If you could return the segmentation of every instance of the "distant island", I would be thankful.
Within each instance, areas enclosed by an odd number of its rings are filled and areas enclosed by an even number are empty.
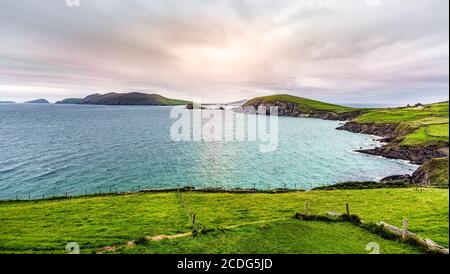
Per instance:
[[[54,104],[81,104],[83,100],[84,99],[78,98],[69,98],[59,101],[58,101]]]
[[[56,103],[57,104],[76,104],[99,105],[144,105],[165,106],[182,105],[186,105],[190,102],[183,100],[166,98],[166,97],[156,94],[151,94],[135,92],[130,93],[118,93],[96,94],[90,95],[84,98],[73,98],[65,99]]]
[[[15,104],[15,102],[13,101],[0,101],[0,104]]]
[[[50,102],[48,100],[44,99],[36,99],[38,100],[34,100],[25,102],[25,103],[30,104],[49,104]]]

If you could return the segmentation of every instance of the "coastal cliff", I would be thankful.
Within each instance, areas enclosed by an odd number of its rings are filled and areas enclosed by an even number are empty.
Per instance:
[[[373,155],[386,157],[386,158],[407,160],[414,164],[421,165],[435,158],[449,157],[448,143],[443,142],[439,142],[417,146],[410,146],[402,145],[401,142],[402,138],[412,133],[417,129],[411,128],[404,128],[398,124],[387,124],[346,122],[348,123],[336,129],[343,130],[355,133],[369,134],[384,138],[379,141],[388,142],[385,145],[371,149],[361,150],[357,150],[357,152]]]
[[[389,158],[405,160],[421,166],[412,176],[404,175],[390,176],[385,180],[405,180],[416,185],[431,185],[448,186],[448,173],[442,171],[448,169],[449,146],[448,137],[448,101],[424,106],[420,104],[413,107],[401,107],[390,109],[358,109],[321,102],[304,98],[287,95],[273,95],[275,96],[260,97],[250,100],[235,111],[247,113],[254,113],[259,106],[270,107],[278,107],[278,116],[315,118],[328,120],[345,121],[347,122],[336,129],[357,133],[379,136],[384,145],[371,149],[357,150],[357,152]],[[431,174],[441,174],[435,177]]]
[[[299,117],[314,118],[327,120],[346,121],[357,117],[362,114],[362,110],[318,101],[294,96],[282,94],[283,95],[277,95],[255,98],[248,101],[235,111],[246,113],[254,113],[256,109],[262,106],[268,107],[277,107],[279,116]]]

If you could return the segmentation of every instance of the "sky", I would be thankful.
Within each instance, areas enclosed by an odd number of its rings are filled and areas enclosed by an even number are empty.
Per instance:
[[[75,0],[0,0],[0,100],[11,100],[19,102],[40,98],[56,101],[65,98],[79,98],[95,93],[120,92],[137,92],[157,93],[168,97],[208,103],[234,101],[272,94],[289,94],[336,103],[351,104],[388,104],[427,103],[448,100],[449,78],[449,0],[222,0],[80,0],[80,6],[70,5]]]

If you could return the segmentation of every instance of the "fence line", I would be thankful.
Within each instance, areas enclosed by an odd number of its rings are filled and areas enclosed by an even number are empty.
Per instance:
[[[69,198],[78,197],[115,195],[145,192],[157,192],[183,190],[196,191],[210,191],[243,192],[258,192],[263,193],[268,192],[272,193],[273,192],[304,191],[312,188],[312,184],[302,183],[294,183],[290,184],[286,183],[274,185],[275,184],[258,184],[256,183],[238,186],[231,184],[223,185],[216,182],[211,184],[201,184],[195,185],[192,183],[179,184],[175,187],[171,187],[167,188],[150,186],[134,185],[127,187],[122,187],[114,185],[90,188],[86,188],[76,191],[67,191],[59,192],[36,193],[36,194],[25,192],[22,195],[20,192],[16,192],[15,197],[2,199],[0,201],[11,201],[44,200]]]

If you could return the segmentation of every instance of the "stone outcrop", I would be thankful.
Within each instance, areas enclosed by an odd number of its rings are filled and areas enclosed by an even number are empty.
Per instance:
[[[314,118],[328,120],[342,121],[346,121],[355,118],[361,114],[359,110],[342,113],[336,113],[331,111],[327,111],[308,109],[302,109],[298,104],[285,102],[277,102],[279,101],[269,104],[265,104],[257,102],[253,103],[252,105],[248,105],[235,109],[235,111],[243,113],[255,114],[257,109],[261,107],[266,107],[266,114],[269,115],[270,113],[270,107],[277,107],[278,111],[278,116],[297,117]]]
[[[365,123],[348,122],[345,124],[337,128],[339,130],[343,130],[355,133],[374,135],[382,137],[384,142],[389,142],[393,140],[401,135],[405,135],[410,133],[414,130],[409,129],[403,130],[400,135],[398,129],[397,131],[398,126],[397,124]]]
[[[430,160],[437,158],[448,157],[449,152],[447,147],[443,145],[431,145],[423,147],[418,147],[394,146],[389,144],[384,146],[371,149],[361,150],[357,150],[357,152],[368,154],[372,155],[381,156],[392,159],[400,159],[409,161],[414,164],[421,165]]]
[[[448,157],[449,154],[448,147],[445,143],[429,145],[422,147],[403,146],[397,143],[397,138],[404,136],[411,133],[416,129],[412,128],[401,128],[400,130],[397,124],[365,123],[348,122],[344,125],[336,129],[340,130],[344,130],[355,133],[375,135],[383,138],[381,142],[389,142],[386,145],[371,149],[361,150],[357,150],[357,152],[373,155],[381,156],[393,159],[400,159],[410,161],[411,163],[421,165],[430,160],[435,158]]]

